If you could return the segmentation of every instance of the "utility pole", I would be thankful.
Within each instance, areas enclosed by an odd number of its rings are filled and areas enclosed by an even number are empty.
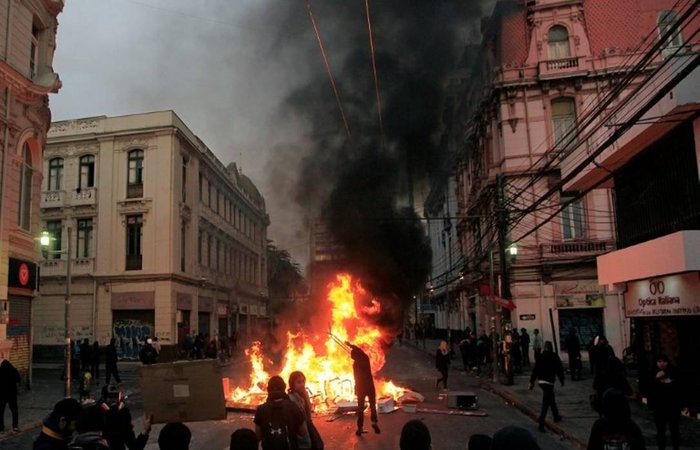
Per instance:
[[[71,292],[71,275],[72,253],[71,240],[72,229],[69,225],[67,228],[67,249],[66,253],[67,257],[66,262],[67,267],[66,272],[65,301],[64,321],[65,329],[65,379],[64,394],[66,398],[71,398],[71,378],[73,375],[71,372],[71,352],[72,350],[70,334],[70,314]]]
[[[498,231],[499,259],[501,275],[501,289],[500,296],[505,300],[510,300],[512,297],[510,287],[510,280],[508,264],[506,258],[508,215],[505,203],[505,196],[504,177],[502,173],[497,174],[497,209]]]

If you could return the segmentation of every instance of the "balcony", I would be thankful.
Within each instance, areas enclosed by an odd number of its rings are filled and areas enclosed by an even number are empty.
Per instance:
[[[65,195],[64,191],[43,191],[41,197],[40,208],[62,208],[64,205],[64,199]]]
[[[65,278],[67,273],[66,260],[64,259],[44,259],[39,261],[41,272],[40,271],[41,277],[60,277]],[[90,275],[94,273],[94,258],[77,258],[73,258],[71,269],[71,277],[83,275]]]
[[[581,257],[599,255],[612,251],[615,247],[614,241],[610,240],[577,240],[575,241],[562,241],[545,244],[540,245],[541,257],[547,259],[560,259]]]
[[[539,66],[539,79],[549,79],[579,75],[587,72],[586,68],[582,67],[579,56],[559,59],[540,61]]]
[[[79,190],[72,191],[71,206],[93,205],[96,203],[96,188],[92,187],[87,188],[82,188]]]

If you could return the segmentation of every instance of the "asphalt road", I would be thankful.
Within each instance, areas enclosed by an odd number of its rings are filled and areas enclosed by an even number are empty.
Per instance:
[[[427,401],[418,407],[443,412],[439,413],[427,412],[407,413],[401,410],[378,416],[382,434],[371,432],[368,416],[364,425],[370,432],[359,437],[355,435],[355,417],[351,414],[343,416],[330,423],[322,416],[316,417],[314,422],[323,437],[328,450],[371,449],[375,450],[398,449],[401,428],[408,420],[417,419],[423,420],[431,432],[433,450],[464,449],[470,436],[475,433],[492,434],[503,426],[514,425],[523,427],[532,432],[542,449],[566,449],[575,448],[568,442],[560,440],[558,436],[550,432],[542,434],[537,431],[536,423],[498,397],[486,391],[473,388],[474,379],[452,369],[450,375],[450,390],[473,390],[478,394],[480,410],[487,413],[487,417],[470,417],[449,415],[445,400],[439,397],[439,392],[435,387],[436,372],[434,368],[432,358],[412,347],[394,347],[388,355],[386,367],[381,371],[384,377],[422,393]],[[252,414],[229,413],[227,419],[219,421],[188,423],[193,435],[190,450],[216,450],[228,448],[231,433],[239,427],[253,428]],[[1,443],[0,449],[30,449],[38,430],[18,435]],[[140,395],[135,395],[128,399],[137,432],[141,428],[142,412]],[[157,439],[161,426],[155,425],[146,449],[158,450]],[[235,376],[248,371],[236,364],[223,368],[224,375]]]

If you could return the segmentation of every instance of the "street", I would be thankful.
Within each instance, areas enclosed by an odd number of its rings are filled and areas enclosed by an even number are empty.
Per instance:
[[[531,431],[543,449],[558,449],[575,448],[571,443],[560,440],[558,435],[551,432],[539,433],[534,422],[520,411],[504,402],[501,398],[484,390],[472,388],[475,377],[468,377],[455,368],[450,373],[450,389],[473,390],[478,394],[480,409],[487,413],[488,417],[470,417],[420,412],[412,414],[399,410],[392,413],[379,415],[380,435],[374,434],[369,426],[369,416],[365,422],[365,428],[370,432],[360,437],[355,436],[355,414],[345,415],[332,422],[327,422],[324,416],[316,417],[314,421],[324,439],[326,449],[398,449],[401,429],[404,423],[413,419],[423,420],[430,430],[433,441],[432,449],[464,449],[471,434],[480,433],[491,435],[500,428],[509,425],[521,426]],[[389,353],[386,366],[381,372],[382,376],[389,378],[401,385],[412,388],[426,396],[426,402],[418,407],[447,412],[446,401],[437,399],[439,393],[435,386],[436,374],[431,356],[411,346],[395,346]],[[228,448],[230,434],[236,429],[242,427],[253,428],[252,414],[229,413],[226,420],[188,423],[193,435],[190,449],[195,450]],[[28,449],[39,430],[34,429],[0,442],[0,449]],[[136,431],[140,430],[143,413],[139,394],[129,396],[128,403],[132,411]],[[155,425],[146,449],[158,449],[157,437],[162,425]],[[223,368],[222,375],[234,375],[241,370],[241,366],[230,365]],[[55,395],[60,398],[60,391]]]

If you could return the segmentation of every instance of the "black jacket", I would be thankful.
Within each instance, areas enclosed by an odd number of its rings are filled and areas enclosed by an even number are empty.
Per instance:
[[[537,360],[530,379],[530,384],[534,384],[536,380],[544,381],[549,383],[554,384],[557,376],[562,384],[564,384],[564,373],[561,361],[558,355],[551,351],[543,351],[538,360]]]
[[[11,364],[9,360],[5,359],[0,365],[0,398],[5,397],[5,398],[12,397],[17,395],[17,386],[20,381],[20,375],[16,368]]]
[[[448,350],[448,353],[444,353],[439,349],[437,349],[436,354],[436,369],[442,372],[447,372],[450,362],[450,355]]]
[[[355,391],[358,396],[365,394],[374,394],[375,390],[369,357],[365,352],[355,345],[351,345],[351,357],[353,360],[353,373],[355,381]]]

